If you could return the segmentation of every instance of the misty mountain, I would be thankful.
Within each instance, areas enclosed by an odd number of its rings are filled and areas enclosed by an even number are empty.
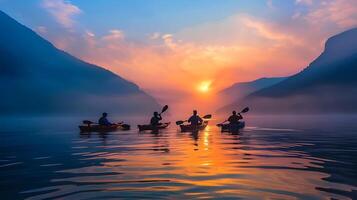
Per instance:
[[[273,77],[271,78],[261,78],[253,81],[247,82],[240,82],[236,83],[229,87],[218,92],[217,95],[220,99],[222,103],[223,101],[225,104],[229,104],[235,102],[233,101],[238,101],[250,94],[254,92],[273,85],[278,83],[287,78],[283,77]]]
[[[90,64],[78,59],[63,51],[56,48],[49,42],[42,38],[33,31],[17,22],[4,13],[0,11],[0,88],[2,92],[0,100],[0,114],[22,114],[75,113],[82,114],[106,112],[113,113],[139,113],[151,111],[159,107],[158,103],[150,96],[144,92],[136,85],[103,68]]]
[[[321,113],[329,112],[352,113],[357,112],[357,27],[327,39],[323,53],[317,58],[307,67],[302,71],[270,87],[264,88],[249,95],[241,101],[238,101],[222,109],[227,111],[240,105],[250,105],[255,112],[268,113]]]

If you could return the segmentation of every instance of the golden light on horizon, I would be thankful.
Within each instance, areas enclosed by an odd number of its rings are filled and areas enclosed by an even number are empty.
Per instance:
[[[200,83],[198,87],[198,91],[203,92],[201,93],[205,93],[209,92],[211,85],[212,82],[210,81],[204,81]]]

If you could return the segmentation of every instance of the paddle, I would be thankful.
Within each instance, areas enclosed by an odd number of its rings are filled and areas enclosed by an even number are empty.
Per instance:
[[[239,114],[246,113],[249,111],[249,107],[245,107]],[[226,122],[229,120],[225,120],[224,122],[217,124],[217,126],[221,126]]]
[[[211,119],[212,117],[212,115],[210,114],[208,114],[202,117],[204,119]]]
[[[168,110],[169,107],[167,106],[169,105],[165,105],[162,109],[161,113],[159,115],[162,119],[161,114],[163,113],[167,110]]]
[[[168,105],[165,105],[162,109],[161,113],[160,114],[160,115],[165,112],[168,108]]]
[[[89,120],[83,120],[82,123],[88,125],[95,123]]]
[[[125,130],[129,130],[130,129],[130,125],[128,124],[121,124],[121,127]]]
[[[179,120],[181,121],[176,121],[176,125],[180,125],[188,121],[189,120],[183,120],[185,121]],[[204,116],[201,118],[208,120],[206,119],[210,119],[213,117],[211,116],[213,115],[209,114]]]

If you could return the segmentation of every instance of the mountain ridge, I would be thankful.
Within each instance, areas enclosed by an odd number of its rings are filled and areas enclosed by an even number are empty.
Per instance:
[[[252,81],[240,82],[235,83],[228,87],[222,90],[217,93],[218,98],[220,99],[219,102],[226,104],[230,104],[234,102],[234,101],[238,101],[248,95],[254,92],[264,88],[268,87],[277,83],[285,79],[287,77],[264,77],[262,78],[256,79]]]

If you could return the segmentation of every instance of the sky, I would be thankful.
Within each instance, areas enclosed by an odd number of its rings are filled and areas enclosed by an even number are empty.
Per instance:
[[[86,61],[102,66],[135,83],[161,100],[177,99],[189,95],[209,99],[211,94],[237,82],[254,80],[261,77],[286,76],[299,72],[321,53],[324,47],[324,43],[328,37],[357,26],[357,3],[353,0],[159,0],[14,0],[0,0],[0,9],[53,43],[57,47],[66,51]]]

